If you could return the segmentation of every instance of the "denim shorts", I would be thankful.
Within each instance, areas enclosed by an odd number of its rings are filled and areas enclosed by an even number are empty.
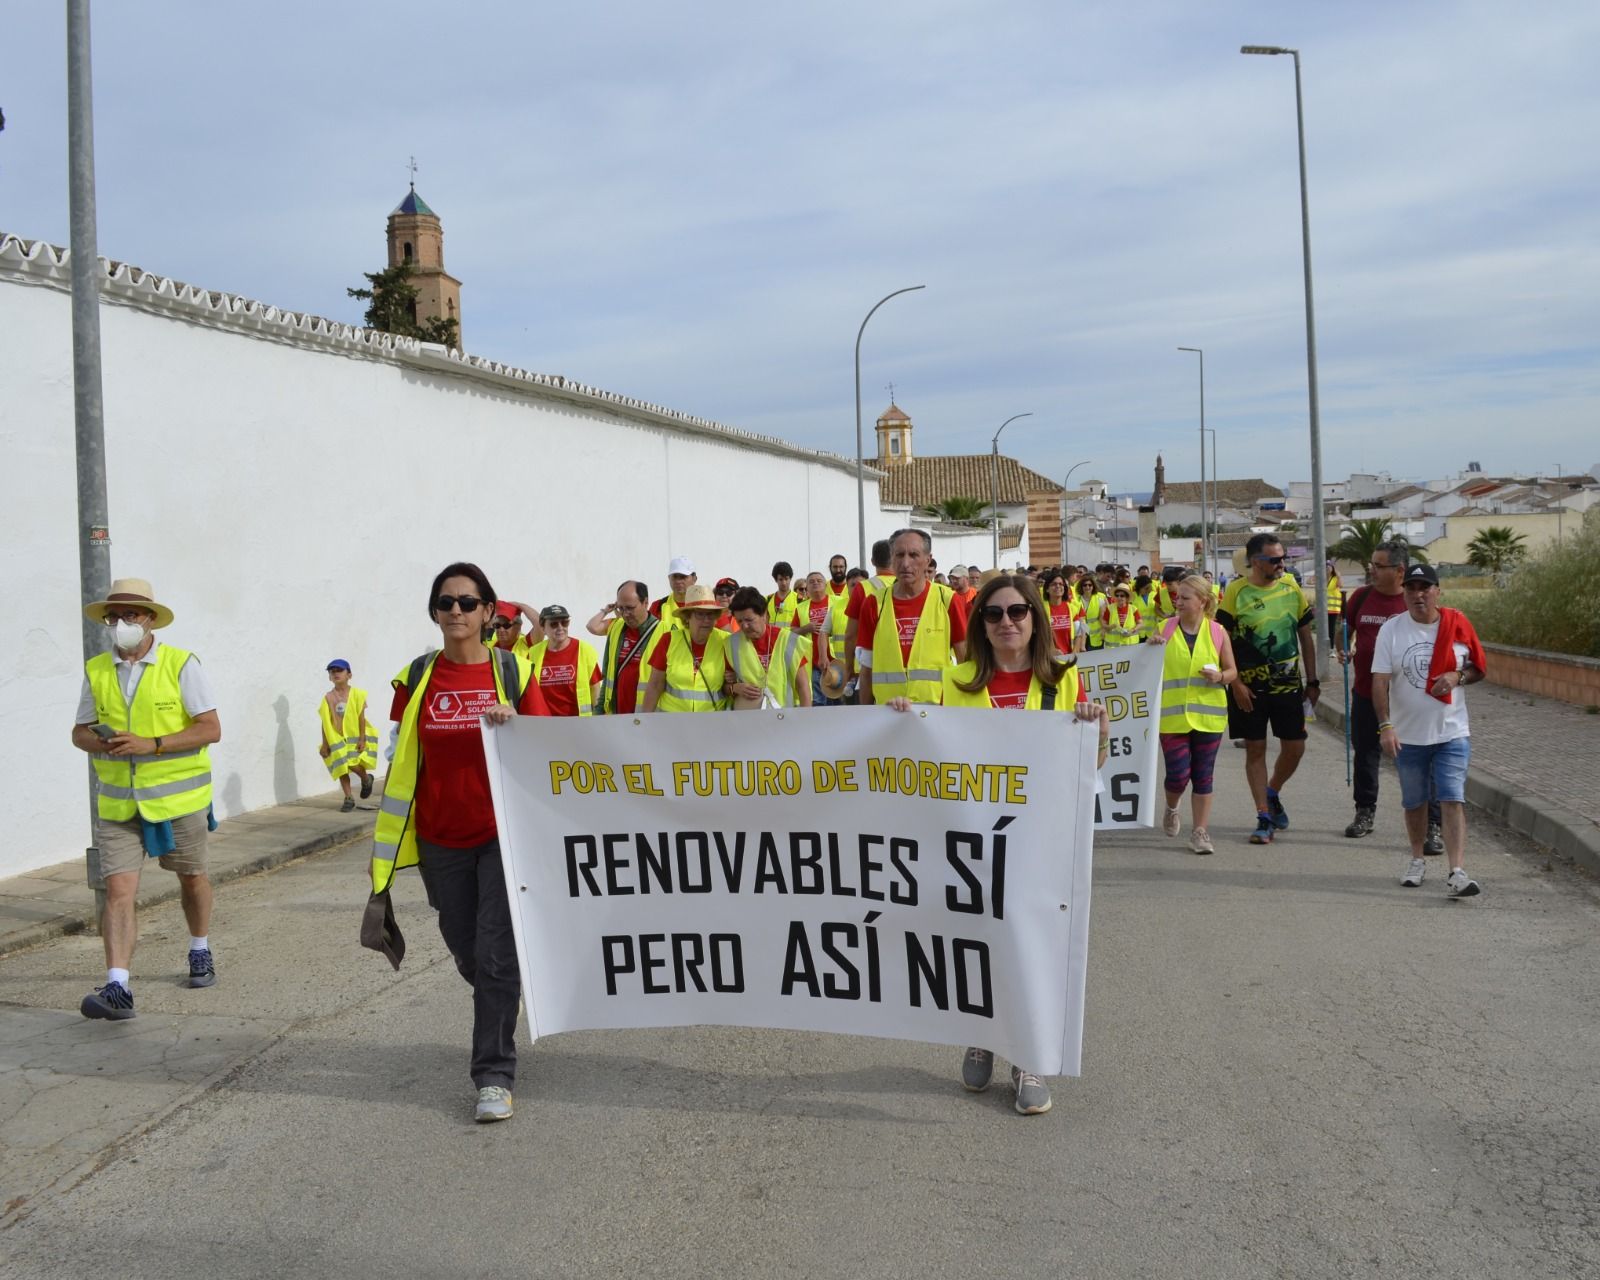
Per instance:
[[[1403,808],[1410,811],[1429,802],[1431,782],[1434,798],[1441,802],[1465,803],[1465,784],[1470,756],[1470,737],[1462,737],[1441,743],[1425,745],[1401,744],[1395,763],[1400,782]]]

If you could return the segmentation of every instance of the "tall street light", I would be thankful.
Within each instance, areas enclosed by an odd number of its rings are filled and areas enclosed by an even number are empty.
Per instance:
[[[1179,346],[1178,351],[1195,353],[1199,358],[1200,449],[1201,549],[1200,564],[1204,567],[1207,551],[1209,547],[1206,492],[1205,437],[1204,356],[1203,349]]]
[[[1317,585],[1314,604],[1314,623],[1319,675],[1327,669],[1327,615],[1326,548],[1313,290],[1306,169],[1306,157],[1301,70],[1298,50],[1275,46],[1244,45],[1240,53],[1250,55],[1290,55],[1294,60],[1302,224],[1304,288],[1305,303],[1313,509],[1313,539]]]
[[[1010,422],[1033,415],[1029,412],[1015,415],[1004,421],[996,431],[992,440],[992,521],[993,567],[999,568],[998,544],[999,534],[998,474],[998,441],[1002,432]]]
[[[1218,478],[1220,474],[1217,464],[1216,450],[1217,446],[1217,433],[1215,428],[1202,427],[1203,435],[1211,436],[1211,535],[1211,539],[1207,544],[1211,551],[1212,561],[1211,567],[1214,573],[1220,571],[1220,562],[1218,558],[1218,545],[1220,538]]]
[[[1061,554],[1063,563],[1069,558],[1069,546],[1066,515],[1066,505],[1069,500],[1064,496],[1063,505],[1062,550]],[[1070,476],[1080,467],[1091,464],[1092,460],[1085,460],[1074,464],[1068,471],[1063,482],[1064,495],[1070,490]]]
[[[865,529],[864,468],[862,434],[860,352],[862,335],[868,322],[879,307],[892,298],[901,294],[922,289],[924,284],[897,290],[881,299],[869,310],[861,324],[855,344],[855,407],[858,496],[858,564],[864,567],[867,563]]]

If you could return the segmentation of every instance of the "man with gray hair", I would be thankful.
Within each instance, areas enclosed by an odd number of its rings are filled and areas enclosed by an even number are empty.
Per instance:
[[[1362,838],[1372,833],[1379,791],[1381,753],[1378,716],[1374,708],[1372,686],[1372,664],[1378,633],[1387,619],[1408,612],[1402,584],[1411,557],[1407,542],[1391,539],[1375,548],[1368,566],[1368,584],[1348,594],[1342,616],[1348,627],[1336,633],[1338,658],[1341,664],[1353,665],[1350,736],[1354,758],[1354,818],[1344,831],[1346,838]],[[1431,796],[1423,853],[1432,856],[1444,853],[1440,810],[1437,799]]]
[[[856,642],[856,662],[860,671],[859,696],[861,704],[885,704],[895,697],[907,697],[911,702],[941,703],[944,669],[965,656],[966,603],[947,586],[931,581],[931,537],[921,529],[902,529],[891,535],[890,550],[894,579],[887,591],[867,593],[862,604]]]

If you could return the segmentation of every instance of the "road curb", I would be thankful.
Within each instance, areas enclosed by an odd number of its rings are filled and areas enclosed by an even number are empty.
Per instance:
[[[222,865],[214,861],[208,870],[212,884],[217,885],[275,868],[283,864],[359,840],[370,839],[370,824],[352,829],[323,831],[294,842]],[[0,938],[0,957],[28,949],[60,937],[76,935],[93,927],[96,923],[93,907],[69,906],[58,915],[30,927],[13,931]],[[179,888],[176,876],[151,877],[149,890],[142,886],[137,898],[137,908],[142,909],[179,897]]]
[[[1588,819],[1500,777],[1474,761],[1470,766],[1466,786],[1466,802],[1504,823],[1508,827],[1594,875],[1600,877],[1600,827]],[[1338,739],[1344,736],[1344,710],[1336,706],[1318,706],[1315,721]]]

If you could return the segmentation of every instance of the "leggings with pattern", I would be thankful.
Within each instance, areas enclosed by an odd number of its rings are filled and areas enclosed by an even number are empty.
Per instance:
[[[1184,733],[1159,735],[1166,768],[1165,789],[1169,795],[1180,795],[1192,781],[1194,795],[1212,794],[1215,759],[1223,735],[1219,732],[1191,731]]]

